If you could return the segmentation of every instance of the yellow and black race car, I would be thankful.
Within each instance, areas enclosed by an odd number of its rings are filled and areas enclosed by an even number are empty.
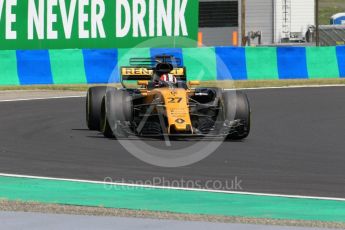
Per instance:
[[[251,113],[248,98],[244,92],[232,90],[228,91],[218,88],[197,88],[199,81],[187,81],[186,68],[180,65],[181,60],[172,56],[157,56],[153,58],[131,58],[129,67],[120,67],[122,88],[102,86],[92,87],[88,90],[86,102],[86,118],[89,129],[101,131],[105,137],[125,138],[131,135],[147,137],[154,137],[167,135],[181,137],[206,136],[221,137],[237,140],[246,138],[250,131],[250,117]],[[134,88],[127,87],[126,84],[135,81],[138,87]]]

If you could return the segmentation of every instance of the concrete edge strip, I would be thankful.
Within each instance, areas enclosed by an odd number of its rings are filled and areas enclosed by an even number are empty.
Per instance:
[[[258,90],[275,89],[290,89],[307,88],[318,88],[335,87],[345,87],[345,84],[327,84],[325,85],[298,85],[286,86],[268,87],[244,88],[238,88],[235,90]],[[230,90],[232,89],[228,89],[226,90]]]
[[[78,96],[67,96],[53,97],[49,97],[33,98],[26,98],[10,99],[0,100],[0,102],[7,102],[24,101],[28,101],[41,100],[58,99],[64,99],[73,98],[77,98],[86,97],[85,96],[80,96],[82,95]]]
[[[32,179],[51,180],[60,181],[74,182],[83,183],[95,184],[108,185],[122,186],[142,188],[153,189],[178,190],[187,191],[200,192],[219,193],[226,194],[249,195],[257,196],[274,197],[290,198],[303,199],[323,200],[338,201],[345,201],[345,198],[327,197],[310,196],[296,195],[273,194],[269,193],[244,192],[232,191],[219,190],[203,189],[194,188],[172,187],[161,186],[149,185],[143,185],[137,184],[121,183],[101,181],[86,180],[78,179],[56,178],[52,177],[34,176],[26,175],[12,174],[0,173],[0,176],[5,177],[21,178]]]

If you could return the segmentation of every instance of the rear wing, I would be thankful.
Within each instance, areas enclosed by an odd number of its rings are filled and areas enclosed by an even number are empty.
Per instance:
[[[122,80],[152,80],[154,72],[154,68],[146,67],[121,67],[121,76]],[[186,68],[184,67],[178,67],[173,69],[170,73],[174,75],[179,81],[186,81],[187,79],[186,72]]]
[[[154,68],[157,64],[162,63],[166,63],[171,64],[175,67],[181,67],[182,63],[182,60],[173,56],[163,55],[159,55],[161,56],[157,56],[149,58],[130,58],[129,62],[130,64],[130,66],[137,66],[150,68]]]

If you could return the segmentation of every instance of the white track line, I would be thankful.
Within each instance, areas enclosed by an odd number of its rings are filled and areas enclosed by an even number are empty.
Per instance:
[[[265,193],[244,192],[234,191],[217,190],[205,189],[192,188],[172,187],[158,186],[150,185],[134,184],[120,183],[112,182],[96,181],[90,180],[72,179],[60,178],[46,177],[36,176],[24,175],[12,174],[0,173],[0,177],[5,177],[22,178],[31,179],[52,180],[59,181],[76,182],[83,183],[100,184],[104,185],[125,186],[139,188],[148,188],[157,189],[176,190],[188,191],[201,192],[218,193],[227,194],[250,195],[258,196],[275,197],[305,199],[325,200],[336,201],[345,201],[345,198],[325,197],[310,196],[292,195],[275,194]]]
[[[86,97],[81,95],[79,96],[66,96],[50,97],[33,98],[24,98],[14,99],[0,100],[0,102],[9,102],[22,101],[26,101],[41,100],[58,99],[76,98]]]
[[[304,88],[316,88],[335,87],[345,87],[345,84],[337,84],[333,85],[308,85],[292,86],[272,87],[266,87],[248,88],[244,88],[228,89],[224,89],[227,90],[258,90],[277,89],[285,89]],[[0,102],[7,102],[26,101],[42,100],[59,99],[78,98],[86,97],[84,95],[81,95],[77,96],[63,96],[49,97],[29,98],[10,99],[0,100]]]

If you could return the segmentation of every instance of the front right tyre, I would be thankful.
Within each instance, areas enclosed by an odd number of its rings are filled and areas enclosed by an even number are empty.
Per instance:
[[[127,91],[123,90],[118,90],[114,88],[108,88],[105,96],[102,102],[101,115],[101,124],[100,122],[101,131],[105,137],[110,138],[123,138],[128,136],[128,133],[126,131],[126,125],[132,121],[133,117],[133,104],[131,95]]]

